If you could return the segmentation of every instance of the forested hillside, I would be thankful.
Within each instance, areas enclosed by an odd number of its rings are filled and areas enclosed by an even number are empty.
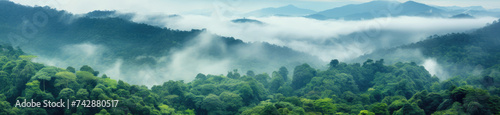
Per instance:
[[[6,114],[67,114],[71,113],[84,114],[196,114],[204,115],[209,114],[367,114],[478,114],[500,114],[500,107],[499,100],[500,86],[497,82],[500,76],[498,67],[490,70],[491,74],[487,76],[476,76],[469,79],[451,79],[440,82],[437,77],[432,77],[424,68],[413,63],[398,63],[391,65],[385,65],[383,60],[368,60],[363,63],[348,64],[334,60],[330,61],[328,70],[321,70],[313,68],[306,64],[299,65],[294,68],[278,68],[272,73],[256,73],[250,70],[245,74],[233,71],[225,75],[207,75],[199,73],[194,81],[187,83],[180,81],[167,81],[160,85],[155,85],[150,89],[145,86],[131,85],[120,80],[118,81],[108,78],[113,76],[99,75],[90,66],[84,66],[78,69],[71,67],[64,69],[31,62],[35,56],[27,55],[20,50],[7,45],[2,45],[0,52],[1,75],[1,79],[0,112]],[[17,100],[23,99],[46,100],[68,99],[75,100],[119,100],[117,107],[107,108],[85,108],[81,106],[77,108],[28,108],[14,107]]]
[[[452,33],[444,35],[436,35],[428,37],[427,39],[419,42],[401,46],[394,48],[375,51],[376,52],[359,57],[358,61],[362,61],[371,58],[377,59],[382,58],[391,61],[392,64],[401,61],[412,61],[420,63],[424,61],[421,56],[415,56],[415,54],[422,54],[424,57],[435,58],[438,63],[443,65],[444,70],[448,72],[451,77],[459,76],[463,78],[480,74],[481,71],[490,69],[500,65],[499,56],[500,58],[500,51],[498,47],[500,44],[500,34],[498,30],[500,30],[500,23],[496,21],[484,27],[467,33]],[[406,52],[406,54],[402,54],[402,52]]]
[[[0,115],[34,114],[39,115],[51,114],[100,115],[270,115],[421,115],[500,115],[500,109],[500,33],[500,22],[494,22],[482,28],[465,33],[454,33],[432,36],[423,41],[384,50],[379,50],[355,59],[360,63],[344,62],[334,59],[325,63],[319,63],[316,57],[284,47],[262,42],[247,43],[234,38],[215,35],[204,29],[187,31],[181,31],[135,23],[121,17],[109,17],[110,12],[94,12],[83,15],[76,15],[46,7],[28,7],[0,0]],[[19,107],[23,100],[40,102],[46,100],[54,101],[65,100],[111,100],[117,105],[108,107],[95,107],[95,102],[83,104],[88,106],[75,106],[61,107]],[[431,75],[431,69],[426,69],[422,63],[429,58],[434,59],[451,77],[446,78],[438,75]],[[74,66],[53,66],[36,60],[48,57]],[[171,72],[188,73],[197,71],[198,67],[207,67],[210,73],[196,72],[197,75],[175,74],[166,73]],[[124,74],[110,75],[104,71],[116,67]],[[147,71],[143,69],[160,68],[170,66],[173,68]],[[119,60],[123,61],[117,66],[110,66]],[[232,68],[228,71],[220,69],[223,67]],[[181,78],[174,81],[169,77]],[[238,23],[242,20],[236,20],[232,23]],[[43,14],[47,15],[45,22]],[[223,66],[213,66],[221,63]]]
[[[25,51],[39,56],[37,62],[47,62],[57,66],[73,66],[92,65],[96,68],[101,69],[101,72],[110,71],[113,65],[117,65],[114,73],[121,73],[121,79],[139,84],[139,80],[134,77],[140,75],[135,71],[151,71],[154,80],[180,75],[174,74],[168,76],[155,73],[175,71],[164,67],[168,64],[172,64],[176,57],[171,57],[176,54],[189,56],[191,60],[184,60],[190,63],[209,63],[203,60],[214,62],[224,62],[229,63],[225,67],[243,70],[251,70],[266,71],[267,68],[285,66],[290,67],[305,62],[315,65],[319,64],[319,59],[308,54],[296,51],[289,48],[263,42],[256,42],[248,43],[232,37],[224,37],[213,34],[204,29],[195,29],[188,31],[176,30],[132,22],[124,17],[113,17],[108,15],[113,11],[97,11],[82,15],[77,15],[45,7],[34,7],[24,6],[7,1],[0,1],[0,15],[5,15],[0,18],[0,36],[5,36],[4,40],[0,38],[0,43],[6,43],[20,47]],[[179,78],[169,78],[190,81],[193,79]],[[194,75],[197,73],[183,72]],[[194,52],[192,47],[198,47]]]

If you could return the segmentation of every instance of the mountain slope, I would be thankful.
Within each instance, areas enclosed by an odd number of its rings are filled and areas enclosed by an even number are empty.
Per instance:
[[[339,19],[352,20],[371,19],[380,17],[395,16],[425,16],[429,17],[441,16],[442,10],[423,4],[412,1],[404,2],[406,3],[401,3],[393,1],[372,1],[367,3],[357,4],[353,4],[331,9],[323,11],[305,17],[317,19]]]
[[[198,73],[210,68],[221,68],[217,71],[228,71],[234,69],[264,71],[264,67],[271,67],[290,66],[302,63],[318,63],[313,61],[318,59],[312,56],[288,48],[265,43],[246,43],[231,37],[224,37],[211,34],[203,30],[182,31],[136,23],[120,18],[104,18],[94,14],[88,17],[77,17],[72,14],[44,7],[28,7],[15,4],[11,2],[4,1],[0,3],[0,16],[0,36],[4,36],[0,42],[9,43],[21,47],[26,51],[40,56],[36,61],[49,62],[53,65],[64,66],[79,66],[87,64],[101,70],[110,69],[107,73],[124,74],[122,79],[137,84],[152,82],[133,76],[145,76],[133,70],[141,71],[148,76],[153,76],[148,80],[155,80],[152,78],[165,79],[192,80],[192,77],[180,77],[181,75],[173,74],[168,72],[180,72],[177,74],[185,74],[194,76]],[[168,67],[175,62],[183,62],[180,66],[186,66],[185,70],[192,66],[202,69],[187,72],[175,70],[174,66]],[[43,24],[36,25],[41,19],[38,15],[46,13],[47,17]],[[188,56],[190,60],[175,60],[178,59],[186,59]],[[28,28],[35,25],[35,30]],[[40,18],[36,20],[21,20],[24,19],[33,19]],[[26,35],[26,26],[29,30]],[[74,53],[80,51],[85,53]],[[110,13],[102,13],[106,15]]]
[[[475,74],[479,74],[483,69],[498,66],[500,62],[500,50],[496,47],[500,45],[500,35],[498,30],[500,29],[500,24],[496,20],[494,23],[469,33],[453,33],[437,36],[431,36],[426,40],[411,44],[389,49],[375,51],[375,52],[359,57],[358,61],[375,58],[376,59],[382,58],[390,61],[388,62],[409,61],[413,61],[419,63],[423,63],[428,59],[436,59],[437,64],[442,64],[444,71],[448,72],[449,76],[455,76],[459,75],[463,77],[469,76]],[[403,51],[406,54],[402,54]]]

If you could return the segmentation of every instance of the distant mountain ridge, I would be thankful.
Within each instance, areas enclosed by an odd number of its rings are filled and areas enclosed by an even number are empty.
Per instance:
[[[290,5],[279,7],[274,8],[274,7],[269,8],[265,8],[258,10],[253,11],[245,14],[245,16],[254,16],[258,17],[275,16],[303,16],[316,13],[316,11],[308,9],[300,8],[290,4]]]
[[[311,18],[321,20],[333,19],[356,20],[360,20],[377,18],[384,17],[410,16],[429,17],[439,17],[446,18],[451,17],[458,14],[466,13],[475,16],[485,16],[500,17],[500,10],[494,10],[496,9],[488,10],[480,6],[471,6],[467,7],[449,6],[441,6],[429,5],[413,1],[409,1],[402,3],[396,1],[392,1],[374,0],[374,1],[358,4],[351,4],[318,12],[304,17]]]
[[[412,1],[409,1],[402,3],[394,1],[372,1],[367,3],[357,4],[353,4],[331,9],[319,12],[318,13],[306,16],[306,17],[311,18],[323,20],[326,19],[337,19],[354,20],[371,19],[380,17],[395,16],[418,16],[435,17],[442,16],[443,10],[436,8],[420,3]]]

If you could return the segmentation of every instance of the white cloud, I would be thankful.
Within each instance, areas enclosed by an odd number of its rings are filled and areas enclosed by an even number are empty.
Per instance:
[[[121,59],[117,59],[114,64],[107,68],[107,69],[102,73],[105,74],[109,77],[113,77],[113,79],[124,79],[122,75],[122,71],[121,71],[123,63],[123,60]]]
[[[81,53],[85,54],[83,56],[87,57],[96,55],[96,52],[103,49],[98,48],[100,47],[98,46],[93,44],[87,43],[81,43],[83,44],[70,45],[66,46],[63,48],[66,54],[67,53],[76,54],[81,55]]]
[[[439,77],[440,80],[444,80],[449,78],[449,76],[447,72],[437,63],[436,59],[432,58],[428,58],[430,59],[425,59],[425,60],[422,65],[431,75],[435,75],[435,76]]]
[[[224,58],[214,58],[208,55],[203,55],[207,53],[203,51],[205,51],[215,44],[219,47],[219,52],[223,53],[226,48],[225,43],[215,43],[219,40],[214,40],[213,36],[207,33],[203,33],[197,37],[193,40],[184,48],[179,50],[173,51],[170,55],[170,60],[166,64],[165,68],[164,68],[167,73],[164,75],[169,79],[184,80],[189,81],[193,80],[197,73],[212,74],[222,74],[226,72],[231,69],[230,66],[232,62],[230,59]]]

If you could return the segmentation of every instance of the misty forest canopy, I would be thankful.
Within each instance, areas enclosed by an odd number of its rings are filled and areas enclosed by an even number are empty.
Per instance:
[[[442,67],[443,71],[447,72],[448,77],[465,77],[477,75],[482,71],[497,66],[500,62],[499,58],[500,56],[500,51],[498,47],[500,44],[500,27],[498,21],[492,22],[494,23],[468,33],[451,33],[444,35],[437,36],[439,35],[430,36],[425,40],[410,44],[388,49],[377,50],[370,54],[363,55],[356,60],[360,61],[365,60],[370,58],[391,60],[391,63],[395,63],[401,61],[413,61],[418,63],[422,63],[418,56],[412,54],[421,54],[426,57],[434,58]],[[406,56],[401,56],[401,52],[406,52]]]
[[[236,57],[250,50],[233,50],[248,46],[259,46],[263,52],[258,55],[277,62],[269,63],[251,57],[238,61],[240,65],[250,66],[247,72],[236,69],[223,74],[212,74],[200,73],[196,75],[183,77],[194,77],[193,81],[174,80],[164,81],[159,85],[148,87],[144,85],[136,85],[115,79],[123,77],[103,74],[103,70],[87,66],[96,63],[112,64],[108,61],[119,57],[132,66],[144,67],[141,63],[150,66],[160,66],[154,58],[169,54],[170,49],[179,50],[185,49],[183,45],[196,44],[190,41],[198,38],[206,30],[181,31],[135,23],[119,18],[102,18],[80,17],[61,11],[54,10],[46,7],[28,7],[0,1],[0,9],[0,14],[7,15],[0,17],[0,40],[5,43],[0,45],[0,108],[0,114],[152,114],[191,114],[208,115],[261,114],[282,115],[327,114],[408,115],[429,115],[468,114],[479,115],[500,114],[500,55],[500,51],[496,47],[500,45],[500,23],[496,22],[469,33],[454,33],[432,36],[423,41],[390,49],[377,51],[359,58],[363,63],[347,63],[334,59],[327,63],[319,63],[326,68],[318,68],[311,65],[317,60],[310,56],[287,48],[265,43],[246,43],[233,38],[208,34],[212,39],[207,40],[212,44],[201,48],[207,54],[201,55],[213,58]],[[69,44],[83,44],[90,43],[106,46],[105,51],[101,57],[80,66],[55,67],[32,61],[43,56],[63,56],[64,62],[73,62],[88,58],[69,55],[57,55]],[[71,99],[76,100],[120,100],[117,108],[23,108],[14,106],[17,100],[25,99],[46,100]],[[410,59],[390,54],[397,50],[419,50],[426,56],[435,58],[453,77],[446,79],[441,79]],[[32,38],[21,34],[27,41],[14,42],[18,47],[13,47],[9,38],[12,32],[16,33],[22,23],[22,16],[31,16],[39,11],[49,14],[50,18],[45,25],[40,27]],[[252,67],[262,67],[259,65],[268,65],[274,68],[263,68],[271,72],[251,71]],[[85,50],[71,50],[83,56],[90,53]],[[219,44],[224,44],[226,52],[220,52]],[[123,69],[132,73],[137,72],[137,68]],[[280,56],[296,57],[284,61]],[[36,55],[22,51],[36,51]],[[146,54],[145,58],[136,58]],[[135,76],[137,80],[143,78]]]

